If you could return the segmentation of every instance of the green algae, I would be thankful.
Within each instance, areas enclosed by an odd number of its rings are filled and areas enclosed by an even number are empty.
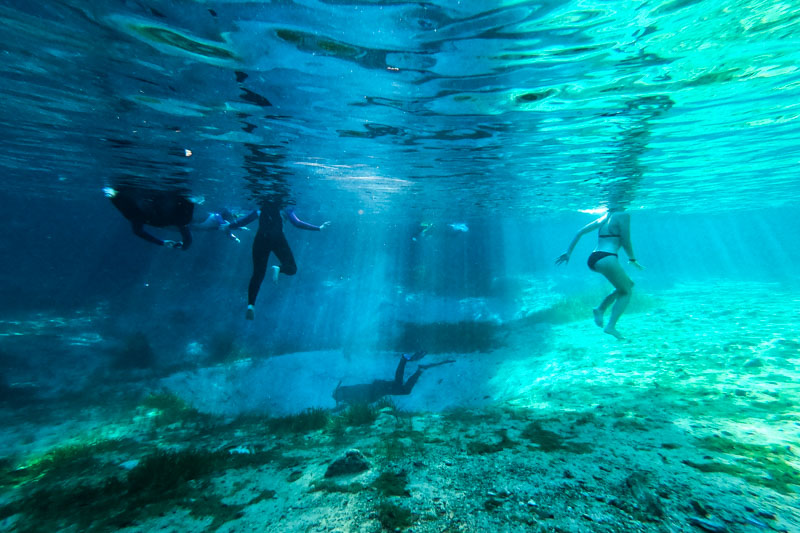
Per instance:
[[[378,519],[382,527],[388,531],[401,531],[406,529],[414,524],[412,512],[406,508],[387,501],[382,501],[377,507],[377,513]]]
[[[383,472],[372,482],[371,487],[377,490],[382,496],[410,496],[409,492],[405,489],[408,483],[408,476],[407,471],[403,470],[399,472]]]
[[[143,399],[141,407],[149,411],[154,424],[158,427],[168,426],[174,424],[189,424],[204,421],[208,421],[211,417],[204,415],[173,393],[167,392],[152,393]]]
[[[800,486],[800,471],[786,460],[790,458],[796,460],[797,457],[790,447],[786,446],[752,444],[739,442],[717,435],[699,439],[698,446],[711,451],[742,457],[742,466],[723,465],[719,470],[712,470],[717,463],[704,464],[705,471],[692,464],[686,463],[705,472],[712,471],[727,473],[744,479],[750,483],[770,488],[782,494],[790,494],[796,492],[795,486]]]
[[[39,456],[34,457],[21,464],[17,464],[10,459],[6,460],[0,480],[0,486],[5,487],[24,484],[34,480],[46,482],[68,479],[93,472],[102,465],[101,456],[110,453],[122,450],[125,446],[129,446],[131,442],[120,439],[108,439],[106,440],[90,440],[59,446]]]
[[[280,459],[279,455],[270,451],[246,454],[231,454],[221,451],[214,452],[191,449],[176,451],[158,450],[142,458],[126,475],[99,475],[107,465],[97,459],[85,464],[95,451],[112,447],[114,441],[82,446],[56,449],[48,455],[51,459],[40,461],[36,469],[39,473],[35,483],[26,483],[20,487],[20,497],[0,508],[0,518],[21,514],[25,518],[20,524],[36,524],[18,526],[18,531],[53,531],[76,525],[81,531],[106,531],[131,525],[137,521],[160,515],[175,508],[187,508],[193,516],[212,517],[214,525],[218,526],[236,516],[245,506],[227,505],[217,496],[207,490],[212,475],[225,470],[266,464]]]
[[[482,455],[496,453],[508,448],[512,448],[518,444],[508,437],[506,430],[499,430],[496,435],[501,439],[496,442],[489,443],[478,440],[467,442],[467,453],[471,455]]]
[[[273,418],[267,421],[267,428],[272,433],[306,433],[326,428],[331,421],[331,416],[328,410],[320,408],[309,408],[298,414],[275,418]]]
[[[380,443],[373,448],[372,455],[381,458],[385,461],[393,461],[401,458],[407,455],[409,446],[404,443],[402,439],[410,440],[413,453],[420,454],[423,452],[425,435],[421,432],[404,429],[398,429],[381,439]]]
[[[382,411],[387,410],[397,414],[397,408],[390,398],[384,398],[371,404],[365,403],[360,403],[351,405],[344,411],[332,419],[331,430],[335,433],[341,433],[349,427],[356,427],[370,425],[376,420]]]
[[[537,445],[537,449],[548,453],[558,451],[579,454],[589,453],[593,450],[593,446],[587,443],[579,443],[573,442],[557,433],[544,429],[539,421],[533,421],[526,426],[521,435],[524,438]]]

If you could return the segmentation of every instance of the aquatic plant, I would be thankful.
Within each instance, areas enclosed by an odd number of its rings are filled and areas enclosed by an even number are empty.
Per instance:
[[[514,447],[517,443],[508,438],[506,430],[502,429],[496,432],[500,439],[498,442],[490,443],[478,440],[467,442],[467,453],[471,455],[480,455],[500,452],[504,449]]]
[[[371,487],[377,490],[382,496],[411,496],[406,489],[408,482],[408,475],[404,469],[399,472],[383,472],[372,482]]]
[[[165,451],[158,451],[142,459],[128,474],[127,483],[129,491],[134,494],[142,494],[153,491],[165,494],[185,486],[186,482],[206,476],[217,470],[225,461],[228,457],[222,452],[206,452],[189,449],[175,452]]]
[[[174,393],[166,391],[158,393],[151,393],[143,399],[141,406],[149,410],[155,411],[153,418],[155,423],[159,426],[166,426],[177,423],[192,422],[196,422],[204,418],[202,414],[196,409],[191,406]]]
[[[340,431],[348,427],[362,426],[372,424],[377,418],[379,410],[376,406],[364,403],[350,405],[343,413],[334,418],[333,425],[334,431]]]
[[[382,439],[372,450],[374,456],[382,458],[386,461],[393,461],[407,455],[407,444],[402,441],[404,440],[410,441],[411,445],[414,449],[414,453],[421,454],[424,448],[425,435],[421,432],[404,429],[397,429]],[[430,438],[427,442],[431,442]]]
[[[401,531],[413,525],[412,512],[401,506],[385,501],[381,501],[377,508],[377,514],[379,522],[384,529],[390,531]]]
[[[55,531],[76,525],[80,531],[109,531],[132,525],[136,521],[157,515],[177,506],[185,507],[195,516],[213,516],[215,528],[236,516],[246,506],[224,504],[221,498],[205,490],[212,474],[226,469],[261,465],[278,460],[280,456],[270,451],[245,454],[232,454],[222,451],[185,450],[177,451],[160,450],[146,456],[124,477],[118,475],[119,468],[112,463],[114,474],[104,478],[97,475],[106,467],[97,460],[91,469],[74,469],[75,461],[91,456],[91,449],[98,450],[113,443],[98,443],[97,447],[65,448],[52,455],[53,459],[37,463],[37,482],[22,490],[22,497],[0,508],[0,519],[20,513],[26,517],[17,528],[21,532]],[[269,491],[263,491],[254,501],[275,496]],[[46,469],[47,465],[57,469],[58,475]],[[55,466],[65,461],[69,468]],[[74,474],[66,478],[65,473]]]
[[[120,450],[126,442],[120,439],[109,439],[105,440],[89,440],[57,447],[38,457],[33,458],[21,465],[14,466],[9,460],[10,468],[4,473],[0,486],[22,484],[37,479],[41,482],[55,481],[68,479],[94,472],[100,463],[102,454]]]
[[[682,461],[686,464],[703,472],[719,472],[740,477],[750,483],[770,488],[782,494],[790,494],[796,491],[793,487],[800,486],[800,471],[785,459],[797,457],[788,446],[750,444],[738,442],[719,436],[709,436],[698,441],[699,446],[715,452],[743,457],[745,459],[735,466],[717,462],[695,463],[688,461]]]
[[[320,408],[309,408],[298,414],[281,417],[273,418],[267,421],[268,430],[272,433],[306,433],[312,431],[323,429],[328,426],[331,420],[331,416],[328,410]]]
[[[587,443],[577,443],[571,442],[566,438],[554,432],[542,428],[540,421],[533,421],[527,425],[520,435],[538,446],[538,450],[546,452],[562,451],[570,453],[582,454],[592,452],[593,446]]]

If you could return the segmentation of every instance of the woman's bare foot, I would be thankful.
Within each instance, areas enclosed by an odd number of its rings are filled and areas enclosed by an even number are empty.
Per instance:
[[[608,326],[602,330],[606,333],[615,337],[619,340],[624,340],[624,336],[620,333],[613,327]]]
[[[595,308],[594,310],[593,308],[594,321],[597,326],[602,328],[603,326],[603,311],[597,308]]]

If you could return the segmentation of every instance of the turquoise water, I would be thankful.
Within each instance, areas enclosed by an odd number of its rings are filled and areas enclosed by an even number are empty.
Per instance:
[[[793,2],[584,2],[67,1],[1,1],[0,201],[5,223],[0,258],[0,529],[11,531],[432,531],[568,532],[799,531],[800,441],[800,273],[798,113],[800,5]],[[257,223],[233,233],[195,231],[191,250],[169,250],[140,240],[102,192],[121,183],[191,194],[197,215],[228,208],[244,214],[270,194],[281,195],[304,221],[332,224],[319,233],[283,228],[298,265],[298,275],[263,281],[253,322],[244,319]],[[626,339],[608,336],[592,321],[592,310],[612,288],[584,265],[597,237],[584,235],[567,266],[553,264],[578,230],[616,202],[627,205],[635,254],[646,270],[624,267],[635,284],[631,304],[617,326]],[[334,393],[393,378],[401,353],[428,352],[408,365],[404,378],[420,374],[410,394],[394,394],[370,405],[337,405]],[[337,459],[346,457],[362,471],[326,476]],[[172,228],[152,228],[158,238],[179,239]]]

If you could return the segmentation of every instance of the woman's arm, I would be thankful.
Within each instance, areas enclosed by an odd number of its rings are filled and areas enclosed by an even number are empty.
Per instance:
[[[227,229],[230,231],[242,228],[259,218],[260,214],[260,210],[253,210],[248,214],[238,219],[231,222]]]
[[[620,241],[622,247],[631,261],[635,261],[635,257],[631,240],[630,231],[630,216],[626,213],[618,217]]]
[[[573,250],[583,235],[592,231],[597,228],[602,224],[606,217],[604,216],[588,224],[579,230],[574,237],[569,246],[567,252],[563,254],[556,259],[556,264],[564,263],[568,262],[571,254]]]
[[[619,218],[619,230],[621,245],[628,257],[631,264],[640,269],[644,268],[636,259],[634,252],[630,234],[630,216],[626,213]]]
[[[331,222],[326,222],[319,226],[313,225],[300,220],[296,215],[293,208],[288,208],[284,210],[286,217],[292,225],[300,229],[315,231],[319,231],[326,227]]]

